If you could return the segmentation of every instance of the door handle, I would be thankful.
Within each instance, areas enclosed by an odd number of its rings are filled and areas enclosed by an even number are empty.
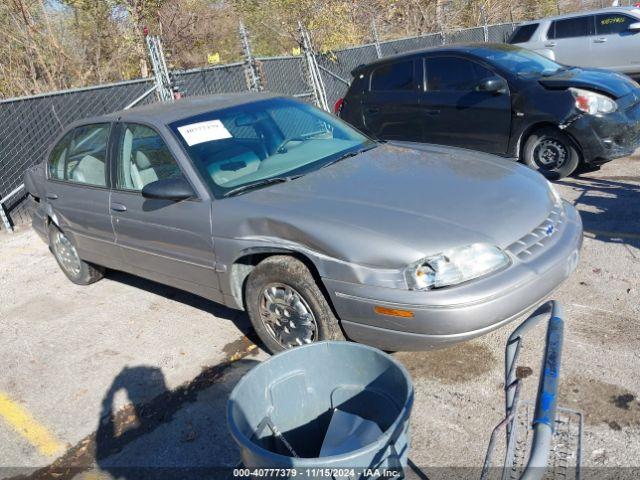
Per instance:
[[[606,43],[607,39],[602,37],[598,38],[596,38],[592,41],[595,43]]]
[[[555,42],[548,42],[544,44],[546,45],[544,46],[549,47],[554,47],[558,44]]]
[[[58,199],[58,195],[54,193],[49,193],[51,194],[46,194],[46,198],[52,200]]]
[[[432,115],[433,116],[438,115],[442,112],[439,110],[432,109],[428,109],[424,112],[428,115]]]
[[[365,111],[370,114],[375,114],[379,113],[380,110],[377,108],[369,108]]]
[[[118,212],[123,212],[127,211],[127,207],[125,205],[117,203],[111,203],[111,210]]]

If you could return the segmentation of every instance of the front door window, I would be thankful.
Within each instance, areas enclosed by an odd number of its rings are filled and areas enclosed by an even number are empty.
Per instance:
[[[123,190],[141,191],[143,187],[152,182],[163,179],[178,178],[182,176],[180,169],[161,136],[152,128],[137,124],[124,124],[123,132],[118,160],[118,164],[116,180],[116,188]]]

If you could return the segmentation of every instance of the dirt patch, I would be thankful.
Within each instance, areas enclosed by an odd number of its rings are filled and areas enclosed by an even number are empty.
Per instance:
[[[527,378],[533,374],[533,371],[531,367],[525,366],[518,366],[516,369],[516,378],[521,379]]]
[[[613,430],[620,430],[626,427],[640,425],[640,404],[636,394],[626,390],[622,387],[593,379],[581,377],[572,376],[561,380],[560,395],[560,405],[581,411],[585,416],[585,421],[590,424],[607,424]]]
[[[596,313],[580,311],[580,321],[572,323],[572,330],[590,343],[604,345],[612,343],[626,346],[624,348],[640,346],[640,331],[636,320],[630,317],[613,313]],[[606,323],[603,323],[603,317],[606,317]]]
[[[495,368],[498,364],[493,353],[486,345],[479,343],[461,343],[450,348],[419,352],[403,352],[395,354],[396,358],[404,364],[414,379],[421,378],[435,379],[447,384],[453,384],[464,383],[476,379]]]

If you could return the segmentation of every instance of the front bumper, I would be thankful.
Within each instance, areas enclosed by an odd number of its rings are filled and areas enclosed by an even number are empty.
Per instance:
[[[565,201],[566,220],[554,240],[542,251],[526,262],[516,258],[510,267],[493,275],[453,287],[428,291],[414,291],[361,285],[323,278],[345,332],[350,339],[386,350],[398,351],[421,350],[467,340],[489,332],[515,319],[536,305],[565,280],[576,267],[582,242],[582,223],[576,210]],[[403,318],[379,314],[374,311],[375,306],[413,311],[413,318]]]
[[[633,154],[636,149],[640,148],[640,92],[618,100],[619,108],[617,112],[600,116],[588,115],[582,115],[568,125],[565,130],[580,144],[585,164],[598,165],[615,159]]]

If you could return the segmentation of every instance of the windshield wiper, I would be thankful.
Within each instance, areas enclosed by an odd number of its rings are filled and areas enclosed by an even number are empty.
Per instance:
[[[300,177],[302,175],[292,175],[294,176],[276,177],[267,178],[233,188],[223,194],[223,197],[227,197],[232,196],[252,190],[258,188],[277,183],[282,183],[290,181]]]
[[[378,145],[376,144],[370,146],[353,151],[348,152],[324,164],[321,168],[325,168],[343,160],[347,158],[353,157],[372,149]]]

